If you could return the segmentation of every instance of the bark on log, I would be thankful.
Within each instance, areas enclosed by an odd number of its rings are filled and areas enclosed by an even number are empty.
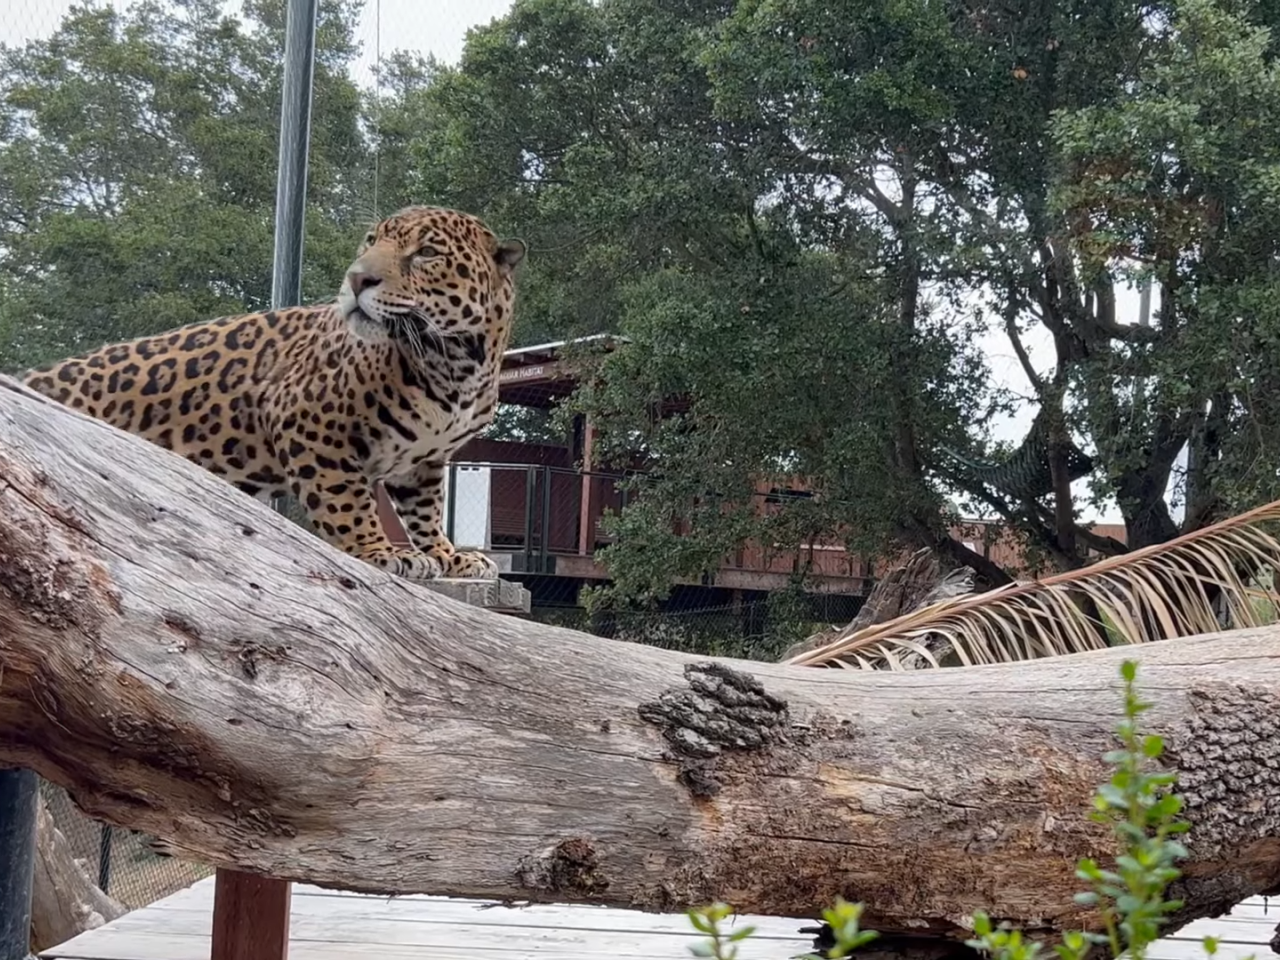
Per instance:
[[[198,467],[39,397],[0,381],[0,761],[24,764],[66,788],[88,814],[162,838],[174,853],[207,863],[347,889],[603,903],[668,910],[721,898],[744,911],[810,917],[838,895],[867,902],[866,925],[891,933],[958,937],[977,908],[1040,933],[1089,921],[1073,899],[1075,859],[1111,853],[1110,834],[1085,816],[1120,714],[1119,660],[1137,656],[1143,685],[1157,700],[1146,726],[1166,736],[1192,821],[1184,917],[1210,914],[1280,882],[1280,630],[1269,628],[1018,665],[894,673],[829,670],[691,657],[474,610],[345,557]]]

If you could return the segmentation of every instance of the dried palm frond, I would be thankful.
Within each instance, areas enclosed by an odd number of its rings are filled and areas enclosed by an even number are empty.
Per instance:
[[[1280,540],[1265,528],[1280,522],[1280,500],[1172,540],[1104,560],[1087,567],[1038,580],[1011,584],[991,591],[942,600],[893,619],[864,628],[848,630],[831,641],[784,661],[791,664],[866,669],[903,669],[911,662],[937,667],[948,661],[964,664],[1027,660],[1124,644],[1146,642],[1269,623],[1280,604],[1280,594],[1272,578],[1280,568]]]

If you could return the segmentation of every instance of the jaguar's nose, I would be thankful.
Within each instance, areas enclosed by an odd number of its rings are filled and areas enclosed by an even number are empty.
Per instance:
[[[370,273],[358,270],[353,270],[348,272],[346,279],[353,294],[358,297],[363,291],[377,286],[382,282],[380,278]]]

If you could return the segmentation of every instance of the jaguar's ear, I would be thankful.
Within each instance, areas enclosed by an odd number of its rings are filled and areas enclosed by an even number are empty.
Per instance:
[[[524,258],[527,252],[527,247],[524,241],[516,238],[511,238],[499,241],[495,253],[495,259],[499,266],[506,272],[512,271]]]

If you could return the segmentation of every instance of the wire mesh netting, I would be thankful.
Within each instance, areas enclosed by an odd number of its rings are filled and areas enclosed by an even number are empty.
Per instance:
[[[146,835],[109,826],[89,818],[78,809],[62,788],[41,781],[41,799],[49,812],[56,828],[66,839],[74,859],[83,872],[102,890],[128,909],[137,909],[189,886],[193,882],[213,873],[209,868],[160,854],[153,850]]]

